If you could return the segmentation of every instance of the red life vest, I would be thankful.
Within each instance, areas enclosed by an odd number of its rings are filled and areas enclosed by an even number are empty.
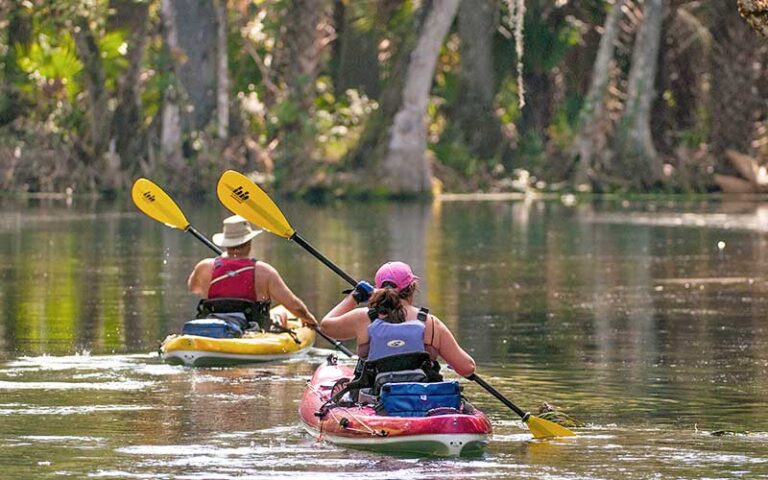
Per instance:
[[[208,299],[221,298],[237,298],[246,299],[255,302],[257,301],[255,290],[254,273],[256,260],[248,258],[237,258],[217,257],[214,261],[212,276],[207,296]]]

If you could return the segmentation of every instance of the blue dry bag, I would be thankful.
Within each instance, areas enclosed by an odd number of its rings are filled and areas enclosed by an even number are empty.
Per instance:
[[[387,414],[393,416],[415,417],[424,416],[432,409],[441,408],[452,408],[458,410],[461,404],[460,386],[456,380],[430,383],[389,383],[381,386],[380,400]]]
[[[242,336],[243,332],[239,325],[234,322],[213,318],[192,320],[185,323],[182,328],[182,335],[191,335],[215,338],[237,338]]]

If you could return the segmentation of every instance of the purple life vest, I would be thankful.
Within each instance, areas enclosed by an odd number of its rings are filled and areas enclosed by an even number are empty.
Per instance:
[[[380,319],[374,320],[368,328],[369,342],[369,348],[366,360],[370,361],[389,356],[426,351],[424,341],[426,313],[419,312],[418,319],[405,321],[401,323],[390,323]]]

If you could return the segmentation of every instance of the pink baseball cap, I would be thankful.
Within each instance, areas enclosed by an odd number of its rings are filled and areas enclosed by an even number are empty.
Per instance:
[[[413,274],[410,266],[402,262],[396,261],[394,262],[388,262],[381,266],[376,273],[375,278],[375,284],[376,288],[383,288],[383,284],[386,282],[390,282],[395,285],[398,290],[401,290],[411,285],[418,277]]]

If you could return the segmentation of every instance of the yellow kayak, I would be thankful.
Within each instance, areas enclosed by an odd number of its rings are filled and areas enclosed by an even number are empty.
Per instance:
[[[313,345],[315,338],[315,330],[302,326],[299,320],[289,318],[288,327],[294,333],[246,332],[241,338],[214,338],[192,335],[169,335],[160,345],[160,355],[165,362],[173,365],[202,366],[222,366],[249,363],[283,360],[305,354]]]

